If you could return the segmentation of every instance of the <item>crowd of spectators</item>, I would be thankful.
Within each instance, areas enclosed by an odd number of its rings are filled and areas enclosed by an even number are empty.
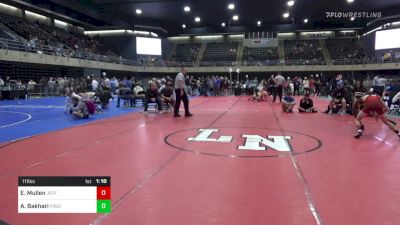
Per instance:
[[[320,47],[318,40],[285,40],[284,43],[285,55],[286,59],[285,59],[287,64],[298,64],[302,65],[319,64],[326,64],[323,55],[321,45]]]
[[[330,96],[331,100],[324,113],[352,113],[353,105],[357,93],[367,93],[369,89],[373,88],[375,92],[384,97],[389,107],[393,104],[399,104],[393,101],[400,91],[400,80],[393,77],[375,76],[372,80],[367,76],[355,78],[353,76],[340,74],[329,76],[321,73],[314,74],[284,77],[280,74],[267,76],[259,81],[257,76],[250,78],[246,75],[243,80],[231,80],[226,76],[209,75],[205,76],[186,76],[185,81],[187,88],[187,95],[192,96],[213,96],[244,95],[252,96],[253,101],[269,100],[269,96],[273,96],[273,101],[279,100],[282,104],[283,111],[291,113],[295,105],[299,103],[298,112],[317,112],[313,104],[312,96]],[[125,77],[121,79],[114,77],[109,78],[105,76],[101,77],[92,76],[82,77],[43,77],[36,81],[32,79],[24,83],[20,79],[14,80],[7,77],[3,80],[0,76],[0,89],[8,85],[14,85],[23,87],[29,92],[38,92],[44,95],[71,95],[71,93],[78,93],[88,96],[97,96],[103,110],[108,107],[109,99],[117,98],[117,107],[121,107],[121,99],[123,106],[127,104],[133,107],[138,107],[138,101],[147,113],[149,104],[153,103],[158,112],[163,112],[165,104],[174,107],[174,92],[173,79],[168,76],[146,79],[137,79],[133,77]],[[295,96],[303,96],[297,102]],[[79,101],[74,104],[78,105]]]
[[[0,23],[4,25],[24,39],[20,40],[25,46],[18,46],[18,48],[25,48],[25,50],[42,54],[50,54],[59,56],[79,58],[87,58],[109,62],[113,62],[117,63],[122,60],[112,51],[101,44],[97,37],[90,37],[75,31],[53,27],[40,23],[37,21],[33,23],[22,19],[2,14],[0,17]]]
[[[177,45],[174,52],[172,54],[170,59],[170,63],[183,62],[195,62],[200,51],[201,44],[199,43],[180,43],[182,44],[177,44]]]
[[[341,39],[330,39],[326,40],[326,44],[327,48],[330,53],[332,60],[333,64],[345,64],[351,62],[357,64],[362,63],[364,58],[365,58],[365,54],[363,49],[358,41],[358,39],[352,38],[343,38]]]

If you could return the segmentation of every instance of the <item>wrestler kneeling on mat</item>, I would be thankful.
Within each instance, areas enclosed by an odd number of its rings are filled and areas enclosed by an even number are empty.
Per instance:
[[[395,123],[391,122],[386,116],[385,114],[388,110],[388,108],[383,101],[379,95],[373,93],[373,90],[370,90],[369,93],[361,98],[362,100],[363,107],[359,113],[358,114],[355,121],[356,123],[357,128],[357,132],[355,136],[355,138],[359,138],[362,136],[364,129],[364,125],[362,124],[362,120],[365,116],[372,115],[376,116],[376,118],[378,118],[385,124],[400,137],[399,129],[395,126]]]
[[[314,108],[313,104],[313,100],[310,97],[310,93],[307,92],[304,97],[305,98],[301,99],[298,110],[299,110],[300,113],[309,112],[314,113],[319,112]]]
[[[293,97],[291,92],[290,91],[286,94],[287,95],[283,97],[282,102],[282,108],[283,112],[289,113],[293,113],[293,109],[296,103],[296,101],[294,97]]]
[[[89,118],[89,111],[87,106],[83,99],[76,95],[71,96],[72,108],[70,109],[70,113],[77,119],[84,119]]]

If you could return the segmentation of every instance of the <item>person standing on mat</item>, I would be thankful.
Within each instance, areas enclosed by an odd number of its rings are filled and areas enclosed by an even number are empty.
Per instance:
[[[275,89],[273,97],[273,102],[277,101],[276,100],[276,97],[279,96],[279,99],[281,103],[282,101],[283,89],[283,85],[285,81],[285,78],[280,74],[279,74],[274,78],[275,82]]]
[[[357,128],[357,132],[355,136],[354,137],[358,139],[362,136],[364,129],[364,125],[362,124],[362,120],[365,116],[372,115],[373,115],[377,118],[378,118],[394,132],[400,137],[400,133],[399,130],[394,123],[387,118],[385,114],[388,110],[388,108],[385,104],[382,99],[378,94],[373,94],[374,90],[373,89],[369,91],[369,94],[362,97],[363,107],[356,117],[355,121]]]
[[[179,110],[181,101],[183,101],[184,106],[185,110],[185,116],[190,118],[193,114],[190,113],[189,108],[189,100],[186,91],[185,76],[187,75],[187,71],[183,68],[182,68],[180,73],[176,76],[175,81],[175,93],[176,99],[174,111],[174,117],[180,117]]]

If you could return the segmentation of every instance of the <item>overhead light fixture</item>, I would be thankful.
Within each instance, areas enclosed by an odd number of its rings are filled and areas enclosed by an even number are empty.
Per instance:
[[[284,19],[285,18],[288,18],[289,17],[289,13],[287,12],[283,14]]]
[[[1,3],[0,2],[0,7],[6,8],[11,10],[15,10],[14,11],[19,9],[17,8],[16,7]]]
[[[306,19],[308,18],[304,19],[304,23],[308,23],[308,19]]]
[[[195,22],[200,22],[201,21],[200,17],[196,17],[195,20]]]
[[[231,18],[235,21],[237,21],[239,19],[238,15],[235,15]]]
[[[60,26],[65,26],[69,25],[65,22],[55,19],[54,18],[54,23],[57,24],[62,25]]]
[[[257,21],[257,25],[260,26],[261,26],[261,21]]]
[[[141,13],[142,15],[142,10],[140,9],[136,9],[136,14],[140,15]]]
[[[27,10],[25,10],[25,13],[32,16],[37,17],[44,19],[48,18],[47,17],[36,13],[31,12]]]
[[[353,21],[356,19],[353,17],[351,17],[350,20]]]
[[[191,10],[192,9],[188,6],[185,6],[184,9],[185,12],[190,12]]]
[[[350,3],[354,2],[354,0],[347,0],[348,3]]]
[[[288,7],[289,6],[293,6],[295,2],[293,1],[295,0],[291,0],[287,2]]]
[[[221,27],[225,27],[226,25],[224,21],[221,25],[223,26]]]
[[[185,29],[186,27],[185,23],[184,25],[183,23],[182,28]]]
[[[235,9],[235,5],[232,3],[231,2],[228,6],[228,9],[232,10]]]

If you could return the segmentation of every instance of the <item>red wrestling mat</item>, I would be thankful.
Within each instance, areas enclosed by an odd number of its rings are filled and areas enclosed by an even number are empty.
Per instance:
[[[151,114],[146,115],[135,113],[26,139],[0,147],[0,176],[2,200],[0,204],[0,219],[12,224],[53,225],[87,225],[91,224],[118,225],[146,224],[153,225],[203,225],[207,224],[230,225],[294,225],[327,225],[353,225],[400,224],[400,153],[398,148],[399,140],[388,128],[370,118],[365,120],[366,132],[360,140],[354,140],[355,125],[351,116],[316,114],[282,114],[278,103],[260,102],[249,102],[246,97],[211,97],[207,98],[196,98],[191,101],[191,107],[195,116],[191,118],[173,118],[170,114],[162,115]],[[112,214],[17,214],[17,176],[111,176]],[[326,109],[326,101],[315,99],[316,104],[320,110]]]

